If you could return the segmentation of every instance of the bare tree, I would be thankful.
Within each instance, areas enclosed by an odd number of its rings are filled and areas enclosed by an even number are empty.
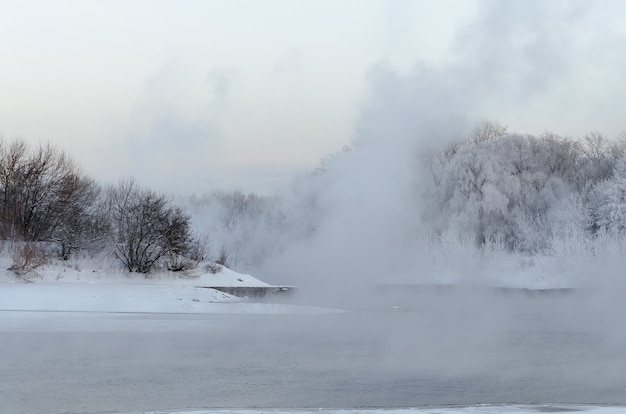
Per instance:
[[[117,186],[109,188],[106,199],[107,213],[109,224],[108,234],[116,254],[124,264],[130,272],[149,273],[159,259],[168,254],[185,254],[193,239],[189,226],[189,218],[181,209],[171,206],[164,196],[151,191],[139,188],[133,179],[122,180]]]
[[[224,244],[223,244],[220,249],[219,255],[215,262],[216,263],[222,266],[229,267],[230,253],[226,245]]]
[[[58,203],[55,204],[48,230],[48,239],[57,243],[60,247],[60,254],[62,259],[67,260],[74,249],[86,247],[94,240],[101,236],[91,230],[94,225],[95,203],[101,190],[99,185],[91,179],[85,178],[75,174],[70,174],[65,179],[59,197]]]
[[[10,143],[0,139],[0,183],[2,194],[2,198],[0,201],[0,206],[2,222],[1,233],[3,239],[13,239],[21,226],[18,214],[19,183],[26,157],[28,148],[25,142],[21,140],[15,140]]]
[[[1,219],[0,236],[5,239],[19,239],[27,241],[54,241],[60,243],[63,257],[68,258],[72,246],[76,246],[79,239],[83,232],[89,209],[94,203],[98,189],[96,184],[91,180],[83,177],[79,168],[64,152],[51,145],[40,146],[31,151],[23,140],[15,140],[8,143],[0,139],[0,207]]]
[[[479,124],[474,131],[470,139],[471,142],[478,144],[485,142],[491,141],[495,139],[500,138],[508,134],[508,127],[503,125],[496,121],[488,120],[482,120]]]
[[[620,147],[603,136],[601,133],[595,131],[587,134],[583,137],[580,147],[581,155],[582,153],[581,166],[584,173],[580,174],[584,177],[586,182],[596,183],[609,177],[612,173],[616,162],[620,156]]]

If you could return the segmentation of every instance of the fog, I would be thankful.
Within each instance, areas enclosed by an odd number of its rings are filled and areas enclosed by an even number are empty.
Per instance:
[[[318,303],[367,307],[379,285],[395,284],[533,287],[596,287],[621,285],[619,271],[623,263],[620,252],[624,244],[622,220],[597,233],[602,214],[620,217],[621,209],[605,206],[594,212],[591,200],[598,198],[589,185],[612,179],[618,188],[617,158],[608,160],[607,175],[598,175],[580,142],[588,131],[600,130],[607,149],[623,128],[620,118],[611,111],[625,99],[615,94],[616,68],[623,67],[624,55],[606,49],[624,35],[612,14],[624,5],[612,2],[607,9],[583,2],[528,2],[520,3],[482,2],[475,17],[458,30],[452,57],[444,62],[417,61],[410,70],[400,70],[385,61],[374,65],[367,76],[368,89],[351,137],[340,137],[349,143],[344,150],[322,159],[318,168],[297,178],[273,198],[256,198],[242,194],[210,196],[191,203],[191,213],[198,232],[207,236],[213,255],[223,247],[230,251],[231,266],[272,283],[299,286],[307,304],[317,299]],[[568,170],[553,174],[545,165],[550,162],[552,142],[567,148],[582,148]],[[471,146],[472,137],[486,118],[508,128],[502,141]],[[520,180],[511,166],[518,151],[528,174]],[[600,50],[606,51],[599,66],[586,58]],[[572,102],[578,102],[576,110],[563,110]],[[610,200],[611,190],[596,191]],[[623,154],[618,139],[615,153]],[[466,171],[477,170],[475,179]],[[595,105],[600,100],[610,107]]]
[[[1,413],[66,412],[136,412],[190,409],[227,408],[288,409],[413,407],[510,403],[515,404],[626,404],[623,394],[626,335],[618,328],[625,307],[621,302],[600,300],[591,292],[548,293],[501,292],[467,289],[441,289],[393,296],[397,309],[361,310],[357,312],[306,316],[117,314],[55,314],[5,315],[0,322],[0,360],[3,370]],[[23,322],[12,327],[6,326],[15,316]]]
[[[580,219],[577,198],[550,194],[553,209],[537,227],[553,227],[542,240],[550,240],[550,247],[520,254],[497,244],[477,249],[473,234],[465,233],[463,210],[454,215],[433,208],[427,159],[450,144],[470,138],[481,119],[491,118],[524,135],[553,131],[573,141],[598,128],[612,138],[624,129],[618,118],[593,103],[602,100],[616,104],[622,102],[608,83],[595,82],[601,76],[616,80],[612,68],[602,69],[583,59],[607,38],[621,38],[612,24],[600,27],[593,22],[605,13],[583,2],[486,2],[473,22],[458,33],[455,58],[441,65],[418,61],[412,70],[403,72],[383,63],[372,68],[368,76],[369,92],[348,148],[321,161],[319,169],[296,180],[291,188],[279,196],[284,218],[277,234],[267,227],[258,228],[259,242],[252,233],[241,247],[240,268],[271,282],[300,286],[293,302],[364,311],[362,319],[352,324],[330,324],[325,320],[304,322],[313,332],[320,328],[328,338],[347,336],[353,342],[365,341],[376,349],[370,358],[355,363],[350,369],[376,368],[373,378],[388,372],[397,382],[424,385],[415,378],[425,378],[441,387],[442,400],[450,403],[556,401],[619,401],[604,391],[615,388],[625,362],[619,350],[626,342],[620,327],[623,323],[623,237],[589,237],[572,225]],[[493,289],[493,285],[516,287],[571,287],[575,289],[552,292]],[[263,252],[260,257],[245,263],[247,246]],[[580,102],[576,115],[562,109],[566,102]],[[623,56],[607,55],[606,59],[623,68]],[[477,385],[466,400],[463,391],[472,388],[462,381],[475,381]],[[565,79],[579,78],[575,87],[564,89]],[[570,194],[575,184],[565,184],[563,193]],[[430,289],[429,285],[457,285]],[[497,169],[493,175],[509,175]],[[505,227],[494,220],[493,227]]]
[[[422,159],[456,141],[469,137],[479,121],[486,118],[494,119],[514,130],[508,119],[513,112],[525,120],[523,133],[539,133],[558,127],[557,133],[565,136],[584,133],[599,128],[610,136],[622,131],[622,125],[592,103],[601,96],[612,102],[612,86],[601,82],[591,91],[587,84],[602,74],[612,79],[613,69],[593,67],[583,57],[594,48],[601,47],[604,37],[614,39],[620,36],[613,25],[598,27],[592,23],[605,12],[587,3],[575,2],[484,2],[474,20],[459,31],[453,59],[441,65],[419,62],[405,74],[383,63],[373,67],[369,75],[369,92],[356,126],[350,150],[330,157],[321,163],[322,176],[296,183],[294,193],[286,195],[286,215],[313,222],[314,231],[306,235],[282,235],[274,242],[281,247],[268,253],[261,266],[249,267],[270,280],[303,285],[356,287],[364,283],[432,281],[429,275],[418,274],[434,271],[425,261],[431,264],[433,255],[441,255],[444,260],[458,259],[459,267],[489,276],[460,240],[456,247],[450,239],[449,251],[428,251],[429,243],[423,240],[424,230],[433,222],[450,218],[430,216],[424,224],[424,209],[432,207],[426,193],[430,177]],[[558,109],[566,102],[581,101],[581,108],[574,118]],[[563,80],[581,76],[576,87],[563,90]],[[289,201],[289,197],[315,199],[315,205]],[[606,56],[618,67],[623,63],[622,56]],[[314,210],[309,215],[301,212],[305,209]],[[457,275],[449,283],[465,277]],[[578,41],[588,35],[587,42]]]
[[[600,186],[595,193],[571,176],[531,177],[542,187],[530,196],[519,182],[509,181],[509,150],[538,142],[527,137],[558,126],[565,137],[599,129],[612,137],[621,131],[619,108],[624,108],[624,96],[617,88],[625,61],[620,53],[598,56],[601,43],[623,40],[613,18],[598,24],[609,13],[588,2],[526,2],[484,2],[475,19],[459,32],[454,57],[442,64],[420,62],[404,73],[385,63],[375,64],[368,76],[369,91],[346,149],[321,161],[318,169],[300,177],[274,198],[220,194],[187,202],[199,235],[206,235],[213,258],[224,247],[235,270],[247,271],[269,283],[299,286],[296,293],[284,301],[350,311],[313,316],[247,317],[139,315],[132,322],[116,314],[113,337],[90,319],[55,330],[44,322],[33,332],[0,331],[2,362],[13,381],[0,388],[10,396],[9,409],[22,406],[27,391],[46,400],[77,390],[58,409],[102,411],[200,407],[385,407],[489,403],[626,403],[623,392],[625,359],[623,256],[625,241],[622,215],[604,229],[604,204],[592,211],[591,195],[605,195],[620,184],[620,159],[612,159],[609,172],[592,183]],[[451,182],[464,184],[463,162],[470,159],[486,171],[480,200],[455,198],[455,188],[435,193],[428,161],[451,144],[470,139],[482,119],[494,119],[511,128],[500,141],[459,145],[459,157],[443,167]],[[180,130],[172,123],[148,123],[150,128]],[[562,111],[562,102],[578,102],[575,112]],[[525,290],[529,287],[572,287],[564,290]],[[28,401],[31,413],[42,409],[42,403]],[[527,128],[517,134],[512,118]],[[579,79],[576,88],[565,88],[572,79]],[[189,131],[191,140],[205,127]],[[598,171],[583,171],[585,180]],[[491,155],[502,164],[488,164]],[[610,3],[620,11],[624,3]]]

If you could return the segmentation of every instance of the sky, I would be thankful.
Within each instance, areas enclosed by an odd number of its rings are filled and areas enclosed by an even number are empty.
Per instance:
[[[397,122],[431,118],[495,119],[518,132],[540,133],[547,130],[575,138],[595,129],[611,137],[625,130],[622,111],[626,106],[626,47],[626,0],[575,1],[421,0],[290,0],[124,1],[0,0],[0,134],[6,139],[21,138],[34,144],[51,142],[68,152],[90,176],[106,184],[133,175],[139,182],[160,191],[183,194],[203,194],[217,189],[251,191],[267,195],[360,136],[365,127],[381,140],[393,140],[394,115],[373,126],[368,114],[391,101],[403,115]],[[419,140],[438,140],[421,129]]]

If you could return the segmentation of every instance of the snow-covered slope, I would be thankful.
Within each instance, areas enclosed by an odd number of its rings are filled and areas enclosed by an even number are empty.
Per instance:
[[[544,412],[578,412],[582,414],[619,414],[626,413],[626,407],[612,407],[556,405],[528,406],[500,406],[478,405],[466,407],[411,408],[399,409],[387,409],[343,410],[325,409],[317,411],[326,414],[534,414]],[[293,414],[309,414],[313,411],[298,410],[203,410],[201,411],[175,411],[179,414],[262,414],[279,412]],[[158,411],[158,414],[173,414],[175,412],[166,411]],[[150,412],[144,414],[157,414],[157,412]]]
[[[213,265],[214,274],[209,267],[201,267],[185,274],[168,272],[154,273],[147,278],[142,275],[126,272],[105,261],[86,260],[64,261],[54,261],[21,279],[7,269],[11,265],[8,257],[1,257],[0,265],[0,310],[9,311],[106,312],[189,313],[257,313],[270,314],[323,312],[317,309],[267,303],[256,303],[215,290],[210,287],[268,287],[272,286],[246,274],[241,274],[224,267]]]

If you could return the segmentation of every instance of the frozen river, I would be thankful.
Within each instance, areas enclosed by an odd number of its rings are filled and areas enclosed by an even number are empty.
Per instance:
[[[535,295],[498,293],[452,292],[430,292],[386,300],[355,313],[295,316],[229,315],[54,313],[0,312],[0,413],[76,413],[135,412],[213,408],[370,408],[415,407],[485,403],[533,404],[547,402],[626,405],[626,341],[624,309],[617,295]]]

